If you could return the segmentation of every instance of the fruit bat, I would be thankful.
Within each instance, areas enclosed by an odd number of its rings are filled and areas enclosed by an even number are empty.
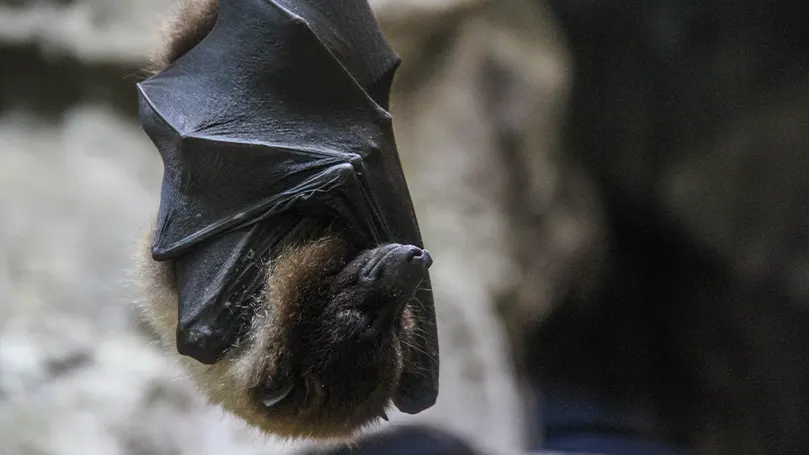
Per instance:
[[[363,314],[385,314],[385,324],[416,325],[414,335],[401,343],[401,373],[385,379],[393,389],[390,399],[403,412],[418,413],[434,404],[438,389],[438,344],[428,268],[433,261],[424,246],[397,151],[388,104],[389,89],[400,60],[385,38],[366,0],[223,0],[214,11],[211,27],[188,45],[188,50],[137,86],[141,123],[163,159],[164,171],[157,222],[151,241],[151,260],[172,266],[167,275],[177,309],[175,333],[176,351],[200,364],[215,367],[235,351],[259,349],[254,332],[261,332],[260,321],[295,321],[284,342],[262,348],[276,353],[296,375],[316,375],[327,390],[330,382],[358,374],[364,339],[357,331],[339,332],[354,322],[341,323],[348,309],[362,308]],[[250,395],[270,409],[294,391],[294,379],[279,379],[271,372],[253,379],[265,385],[263,395]],[[324,339],[331,339],[335,354],[305,368],[289,356],[325,357]],[[340,365],[341,375],[312,373],[332,361]],[[256,300],[270,299],[269,314],[256,314]],[[368,330],[380,324],[378,317],[367,319]],[[271,315],[286,303],[283,317]],[[374,344],[392,342],[387,338],[374,338]],[[329,337],[317,321],[332,328]],[[290,352],[278,352],[282,343]]]

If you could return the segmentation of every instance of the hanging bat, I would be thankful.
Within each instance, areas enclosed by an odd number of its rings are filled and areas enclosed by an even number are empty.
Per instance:
[[[225,0],[191,3],[180,17],[152,75],[137,85],[142,126],[162,157],[164,172],[157,222],[139,263],[148,293],[143,306],[147,320],[167,345],[174,349],[210,399],[268,432],[288,437],[345,437],[383,416],[391,401],[401,412],[418,413],[432,406],[437,398],[439,358],[434,309],[428,269],[433,260],[424,245],[397,152],[387,99],[399,59],[385,38],[366,0]]]

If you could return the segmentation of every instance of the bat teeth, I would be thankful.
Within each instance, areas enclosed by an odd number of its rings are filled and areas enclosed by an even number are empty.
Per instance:
[[[385,420],[385,421],[389,421],[389,419],[384,409],[378,414],[378,418],[379,417]]]

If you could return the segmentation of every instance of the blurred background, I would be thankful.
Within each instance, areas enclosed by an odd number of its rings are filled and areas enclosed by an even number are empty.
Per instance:
[[[809,18],[809,4],[803,1],[447,0],[371,0],[372,7],[403,62],[394,85],[392,108],[399,149],[426,243],[437,261],[432,269],[441,348],[441,389],[437,405],[416,417],[393,414],[382,430],[416,422],[445,430],[486,453],[505,454],[563,447],[566,432],[620,434],[713,454],[809,454]],[[173,6],[169,0],[0,0],[0,455],[142,455],[295,453],[306,448],[265,438],[208,405],[138,327],[130,274],[132,253],[157,208],[163,165],[137,120],[135,86],[149,51],[159,43],[158,24]]]

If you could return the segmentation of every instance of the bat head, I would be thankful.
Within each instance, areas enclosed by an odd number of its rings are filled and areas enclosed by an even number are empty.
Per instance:
[[[267,268],[265,289],[254,299],[253,315],[248,336],[230,350],[225,358],[213,365],[205,365],[185,356],[179,357],[189,375],[210,399],[258,428],[281,437],[311,437],[321,439],[347,439],[364,427],[386,417],[385,412],[398,391],[400,377],[405,367],[403,348],[412,345],[419,332],[419,321],[414,317],[415,295],[432,261],[430,252],[414,246],[388,243],[362,252],[339,236],[324,236],[285,248]],[[145,288],[143,307],[147,322],[160,336],[169,351],[176,349],[177,291],[171,261],[152,261],[148,244],[140,258],[141,274]]]
[[[413,246],[387,244],[361,253],[346,263],[351,251],[337,238],[322,238],[281,254],[271,272],[268,304],[275,305],[279,313],[278,326],[272,330],[280,336],[273,342],[277,346],[286,346],[284,357],[287,364],[268,373],[266,379],[250,390],[256,404],[269,416],[289,413],[290,417],[306,415],[305,421],[348,432],[383,415],[396,388],[403,365],[401,345],[407,343],[415,328],[408,305],[412,303],[416,291],[432,261],[429,252]]]

